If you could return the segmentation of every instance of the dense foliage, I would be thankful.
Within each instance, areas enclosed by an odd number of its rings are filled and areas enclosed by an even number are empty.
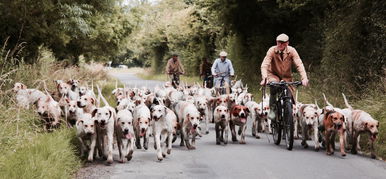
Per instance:
[[[136,13],[142,13],[141,24],[135,31],[131,39],[130,48],[133,52],[133,57],[139,58],[152,65],[155,71],[162,72],[163,66],[172,52],[178,52],[190,75],[196,75],[198,71],[198,66],[202,57],[216,58],[219,51],[224,50],[228,51],[230,59],[234,61],[237,75],[254,84],[260,80],[260,65],[268,48],[275,44],[275,37],[279,34],[284,32],[290,36],[290,45],[294,46],[300,54],[307,69],[310,73],[312,82],[323,81],[325,89],[363,93],[367,86],[377,86],[384,90],[384,84],[385,62],[382,53],[386,50],[384,45],[385,37],[385,2],[379,0],[369,1],[363,0],[353,1],[341,0],[337,1],[305,0],[292,1],[286,0],[269,1],[255,0],[238,1],[234,0],[199,0],[193,1],[171,0],[164,0],[152,5],[146,3],[136,7]],[[327,84],[334,87],[330,88]]]

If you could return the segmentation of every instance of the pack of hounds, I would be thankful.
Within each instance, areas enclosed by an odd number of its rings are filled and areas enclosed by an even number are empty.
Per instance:
[[[28,109],[32,104],[36,105],[36,110],[43,121],[45,130],[51,131],[63,124],[76,129],[78,138],[81,144],[81,155],[86,157],[89,162],[93,161],[95,157],[106,159],[106,164],[113,164],[113,147],[117,146],[119,153],[119,162],[126,162],[132,159],[134,148],[147,150],[150,138],[154,139],[157,159],[161,161],[167,154],[171,154],[172,144],[180,136],[180,146],[186,146],[190,151],[196,148],[195,139],[209,133],[209,122],[215,123],[216,145],[226,145],[228,141],[228,133],[231,132],[231,140],[235,143],[246,144],[245,138],[248,121],[252,121],[252,135],[259,139],[259,133],[271,133],[271,122],[267,117],[269,110],[269,98],[268,94],[260,103],[255,102],[252,94],[248,92],[248,87],[243,85],[241,80],[232,82],[232,93],[223,95],[217,94],[215,89],[202,87],[198,84],[189,86],[182,85],[176,89],[168,81],[162,86],[156,86],[153,91],[146,87],[139,88],[119,87],[117,83],[112,93],[117,103],[115,108],[110,106],[97,84],[98,96],[94,92],[94,87],[82,86],[79,80],[55,80],[57,90],[51,94],[45,88],[45,93],[37,89],[30,89],[22,83],[14,83],[14,90],[18,107]],[[379,122],[364,111],[352,108],[342,93],[346,108],[338,108],[329,103],[323,93],[326,106],[321,108],[316,104],[303,104],[296,99],[296,103],[293,107],[293,114],[295,126],[294,137],[303,139],[301,143],[303,147],[308,148],[307,139],[312,138],[316,152],[323,145],[327,155],[333,155],[335,147],[335,135],[339,134],[340,151],[342,156],[346,155],[345,151],[351,142],[351,153],[356,154],[360,149],[359,142],[361,133],[368,133],[370,137],[371,151],[372,157],[375,158],[374,149],[374,142],[378,134]]]

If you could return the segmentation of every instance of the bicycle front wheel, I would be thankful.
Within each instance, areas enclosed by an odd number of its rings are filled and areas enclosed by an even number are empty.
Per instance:
[[[288,150],[292,150],[293,146],[294,138],[294,126],[293,117],[292,112],[293,114],[293,108],[291,100],[286,100],[284,106],[284,112],[283,116],[284,120],[284,130],[286,142],[286,146]]]
[[[272,130],[273,140],[276,145],[279,145],[281,141],[282,127],[280,124],[280,119],[278,111],[276,111],[276,120],[271,122],[271,126]],[[277,106],[276,109],[277,110],[279,110]]]

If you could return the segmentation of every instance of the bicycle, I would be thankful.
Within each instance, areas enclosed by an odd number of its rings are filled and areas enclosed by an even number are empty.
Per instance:
[[[180,80],[179,75],[183,73],[177,72],[173,73],[171,73],[172,77],[172,85],[176,90],[179,85],[180,83]]]
[[[225,73],[226,72],[224,72],[220,72],[222,73],[218,73],[215,77],[221,77],[220,83],[220,87],[216,87],[217,94],[218,93],[221,95],[226,94],[226,89],[227,87],[225,85],[225,77],[227,76],[218,76]],[[228,87],[229,89],[229,85],[228,83]]]
[[[292,97],[288,88],[290,85],[299,86],[302,84],[300,81],[291,82],[287,82],[283,81],[277,82],[271,82],[267,84],[272,90],[277,90],[277,97],[274,105],[276,106],[276,120],[272,121],[271,124],[273,139],[275,144],[278,145],[280,144],[282,137],[281,135],[283,134],[283,139],[285,139],[286,147],[288,150],[292,150],[293,146],[294,136],[294,124],[293,120]]]

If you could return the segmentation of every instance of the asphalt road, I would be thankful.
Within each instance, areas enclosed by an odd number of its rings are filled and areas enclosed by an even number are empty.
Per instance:
[[[196,150],[188,151],[186,147],[179,147],[179,140],[174,143],[171,155],[168,155],[161,163],[157,160],[155,151],[151,140],[149,145],[150,147],[148,151],[142,150],[135,150],[132,160],[126,163],[122,164],[115,161],[112,166],[105,166],[101,160],[87,165],[76,174],[76,178],[170,178],[255,178],[267,179],[276,178],[280,179],[285,178],[309,179],[326,178],[348,178],[352,179],[363,178],[386,178],[386,162],[372,159],[368,157],[348,154],[346,157],[341,157],[339,151],[335,151],[335,155],[328,157],[323,149],[316,153],[313,149],[313,142],[308,140],[309,148],[305,150],[300,144],[300,140],[295,140],[293,151],[287,151],[283,143],[279,146],[272,144],[272,137],[265,134],[260,134],[261,139],[257,139],[251,136],[251,121],[249,121],[247,136],[245,145],[230,142],[225,146],[215,144],[215,138],[214,125],[210,124],[210,133],[204,136],[196,141]],[[112,74],[128,86],[143,86],[153,87],[158,84],[163,83],[158,81],[145,81],[140,79],[129,73]],[[118,158],[116,151],[114,159]]]

